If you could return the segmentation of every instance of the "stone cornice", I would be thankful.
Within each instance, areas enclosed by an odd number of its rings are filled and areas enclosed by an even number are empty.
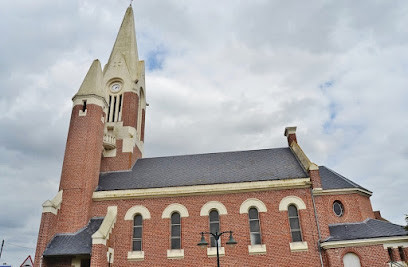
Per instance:
[[[169,187],[159,188],[137,189],[103,191],[93,192],[93,200],[96,201],[124,199],[167,197],[179,196],[198,195],[207,195],[227,193],[249,192],[253,191],[274,190],[301,188],[310,188],[310,178],[298,178],[294,179],[277,180],[265,181],[233,183],[189,186]]]
[[[351,240],[337,241],[333,241],[323,242],[320,244],[323,249],[327,249],[345,247],[364,246],[375,245],[391,243],[402,242],[408,242],[408,236],[399,236],[395,237],[383,237],[379,238],[359,239]]]
[[[354,188],[334,189],[323,189],[319,188],[317,189],[313,189],[313,195],[317,196],[322,195],[332,195],[347,194],[351,194],[356,193],[361,195],[370,197],[372,194],[372,192],[359,188]]]

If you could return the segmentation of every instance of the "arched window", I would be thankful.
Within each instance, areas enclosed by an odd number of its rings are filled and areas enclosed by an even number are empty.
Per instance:
[[[294,205],[292,204],[288,206],[288,212],[290,228],[292,238],[292,242],[301,242],[302,240],[302,236],[301,232],[299,219],[297,207]]]
[[[348,253],[344,255],[343,260],[344,267],[361,267],[360,260],[358,256],[356,254],[352,253]]]
[[[174,212],[171,216],[171,249],[181,249],[181,217],[179,213],[178,212]]]
[[[210,228],[210,232],[215,234],[217,231],[219,234],[220,230],[220,227],[219,214],[217,210],[211,210],[209,214]],[[210,241],[211,247],[216,247],[216,243],[215,239],[211,234],[210,237]],[[220,238],[218,241],[218,242],[220,246]]]
[[[133,239],[133,251],[142,251],[142,232],[143,224],[142,226],[143,220],[142,215],[138,214],[134,216]]]
[[[251,207],[248,212],[250,229],[250,235],[251,245],[253,245],[262,244],[261,237],[260,223],[259,218],[259,214],[257,209],[253,207]]]

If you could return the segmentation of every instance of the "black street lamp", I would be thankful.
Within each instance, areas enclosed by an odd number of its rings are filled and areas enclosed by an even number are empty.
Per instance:
[[[197,245],[204,248],[208,246],[208,242],[206,242],[204,235],[206,234],[210,234],[214,237],[216,245],[217,257],[217,267],[220,267],[219,256],[219,246],[218,241],[221,236],[226,233],[229,233],[230,235],[229,240],[225,243],[228,245],[229,245],[233,246],[237,244],[237,242],[233,237],[233,232],[231,231],[226,231],[224,232],[219,232],[221,233],[215,232],[216,233],[206,232],[201,232],[201,239],[199,243]]]

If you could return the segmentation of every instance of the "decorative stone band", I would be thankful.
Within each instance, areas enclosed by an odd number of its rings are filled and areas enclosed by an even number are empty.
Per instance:
[[[61,205],[62,199],[63,190],[60,190],[57,194],[52,200],[48,200],[46,201],[42,204],[43,210],[42,212],[44,213],[46,212],[50,212],[56,215],[57,215],[58,211],[59,210]]]
[[[385,248],[386,247],[389,247],[385,244],[390,244],[391,246],[395,246],[397,242],[401,245],[398,246],[401,246],[408,247],[408,236],[399,236],[395,237],[383,237],[379,238],[359,239],[354,240],[334,241],[322,242],[320,246],[324,249],[338,248],[345,247],[350,247],[363,246],[376,245],[383,244]]]
[[[188,186],[171,187],[159,188],[136,189],[105,191],[93,192],[93,200],[98,201],[120,199],[130,199],[162,197],[182,196],[193,195],[208,195],[224,193],[232,193],[243,192],[260,191],[302,188],[310,188],[310,178],[297,178],[293,179],[250,182],[234,183]]]
[[[371,196],[372,194],[372,192],[359,188],[354,188],[336,189],[328,189],[324,190],[320,188],[316,188],[318,189],[313,189],[313,195],[317,196],[320,195],[330,195],[349,194],[356,193],[365,196]]]
[[[117,206],[109,206],[107,209],[107,213],[102,223],[99,228],[92,236],[92,244],[101,244],[106,245],[107,241],[109,238],[109,234],[111,233],[117,218]]]
[[[108,104],[105,98],[97,95],[91,94],[89,95],[82,96],[84,95],[79,96],[75,95],[72,99],[73,103],[73,106],[79,105],[83,105],[83,101],[85,100],[87,101],[87,105],[90,104],[92,104],[97,105],[101,107],[105,110],[108,106]]]
[[[184,249],[169,249],[171,250],[167,250],[167,258],[170,259],[183,259],[184,257]]]

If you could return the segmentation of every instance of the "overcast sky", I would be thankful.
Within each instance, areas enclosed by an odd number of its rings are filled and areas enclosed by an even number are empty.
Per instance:
[[[395,223],[404,224],[404,214],[408,213],[407,191],[408,141],[408,1],[271,1],[267,0],[227,1],[166,1],[138,0],[133,3],[140,59],[146,60],[147,112],[145,142],[145,157],[280,147],[288,146],[283,135],[285,126],[298,126],[298,142],[312,161],[333,169],[374,192],[371,198],[374,210],[381,210],[383,216]],[[129,0],[91,0],[87,1],[39,0],[34,1],[2,0],[0,4],[0,204],[0,239],[6,240],[1,260],[19,266],[28,254],[34,255],[43,202],[57,193],[72,103],[71,99],[78,89],[93,59],[99,59],[106,64]]]

